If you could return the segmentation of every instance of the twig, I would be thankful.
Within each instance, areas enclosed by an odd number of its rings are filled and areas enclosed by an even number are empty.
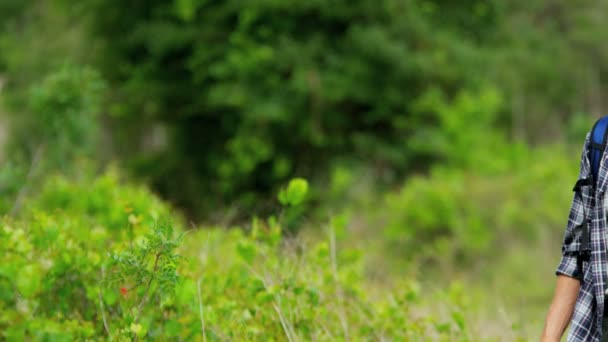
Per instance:
[[[159,252],[156,256],[154,265],[152,273],[146,287],[144,294],[140,303],[138,307],[138,311],[137,316],[136,316],[134,321],[138,323],[138,320],[144,305],[147,300],[149,290],[155,274],[158,267],[158,263],[161,255]]]
[[[152,273],[146,287],[144,294],[140,303],[138,307],[138,311],[136,317],[135,315],[134,323],[137,324],[139,320],[143,307],[147,300],[148,294],[151,284],[153,280],[158,267],[158,263],[161,256],[161,253],[157,253],[156,256]],[[138,340],[138,336],[136,333],[135,336],[134,340],[136,341]]]
[[[20,210],[24,199],[28,191],[29,187],[39,163],[42,158],[44,147],[42,144],[37,147],[29,167],[28,173],[25,180],[24,184],[21,188],[18,193],[11,211],[11,216],[16,215]]]
[[[205,323],[203,313],[203,306],[202,302],[201,289],[200,290],[201,284],[201,278],[199,278],[197,282],[197,293],[199,304],[199,311],[201,324],[203,337],[203,341],[206,342],[206,334]]]
[[[98,295],[100,309],[102,316],[103,324],[107,334],[111,341],[112,339],[112,338],[106,317],[103,305],[101,290],[99,290]]]
[[[344,336],[345,340],[349,340],[348,323],[346,319],[346,315],[344,309],[344,305],[345,301],[343,292],[339,282],[337,261],[336,242],[335,232],[333,227],[331,224],[329,230],[332,271],[336,288],[339,304],[340,302],[339,315],[341,324],[344,332]]]
[[[284,318],[280,309],[276,303],[273,305],[278,315],[282,326],[284,331],[287,338],[290,342],[293,342],[293,339],[291,335],[290,330],[287,325],[287,323]]]
[[[100,309],[102,316],[103,324],[110,341],[112,341],[112,334],[111,336],[109,325],[107,321],[103,304],[102,296],[101,291],[101,285],[98,292],[98,296]],[[105,276],[104,267],[101,268],[101,273],[102,281],[103,283]]]

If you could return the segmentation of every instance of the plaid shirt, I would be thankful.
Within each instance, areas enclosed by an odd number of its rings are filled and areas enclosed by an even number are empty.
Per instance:
[[[608,151],[603,154],[598,177],[596,194],[591,193],[587,186],[583,188],[582,196],[574,196],[571,207],[562,248],[562,257],[556,273],[573,277],[578,275],[576,256],[571,253],[578,251],[580,244],[580,231],[573,229],[584,221],[583,211],[591,218],[590,231],[590,244],[591,252],[590,261],[583,264],[583,282],[576,303],[568,335],[567,341],[602,341],[602,322],[604,307],[604,293],[607,280],[607,241],[606,237],[607,227],[603,203],[604,195],[608,182]],[[588,132],[581,157],[579,179],[588,178],[591,172],[590,163],[586,152],[591,139]],[[595,195],[596,206],[591,207],[591,198]]]

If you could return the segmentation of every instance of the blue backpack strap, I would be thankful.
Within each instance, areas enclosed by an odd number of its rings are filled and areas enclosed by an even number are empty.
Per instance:
[[[592,129],[591,134],[590,144],[588,154],[589,159],[594,182],[597,182],[600,164],[602,157],[603,152],[606,146],[607,141],[608,129],[608,116],[605,116],[597,120]]]

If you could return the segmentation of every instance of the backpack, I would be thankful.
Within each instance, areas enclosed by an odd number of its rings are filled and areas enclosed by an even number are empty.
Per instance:
[[[595,122],[591,131],[588,149],[586,152],[590,163],[591,173],[589,177],[577,180],[573,190],[583,204],[582,191],[583,187],[590,187],[591,194],[594,194],[598,177],[600,162],[607,144],[608,130],[608,116],[604,116]],[[584,203],[583,205],[583,222],[574,228],[575,232],[577,230],[581,231],[580,240],[580,245],[579,250],[576,254],[577,258],[578,279],[583,283],[583,262],[589,262],[591,253],[590,244],[590,237],[589,226],[591,222],[591,218],[587,216]],[[591,196],[591,207],[595,206],[595,196]]]

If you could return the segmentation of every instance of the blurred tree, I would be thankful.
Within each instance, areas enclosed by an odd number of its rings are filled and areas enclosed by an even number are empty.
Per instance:
[[[394,180],[413,171],[425,170],[434,162],[451,160],[428,139],[453,137],[455,133],[443,131],[448,117],[458,110],[427,104],[434,98],[451,104],[458,94],[468,93],[474,98],[495,92],[499,101],[488,130],[499,130],[517,140],[539,142],[570,136],[572,130],[565,125],[585,126],[585,115],[603,112],[608,34],[599,15],[608,9],[608,0],[579,2],[535,0],[491,1],[386,0],[326,1],[263,0],[210,2],[202,0],[132,1],[127,4],[98,0],[85,0],[76,4],[64,0],[15,2],[6,0],[0,6],[5,31],[0,33],[0,67],[7,75],[7,99],[20,115],[26,115],[30,85],[68,61],[94,64],[110,84],[106,105],[107,119],[103,123],[113,150],[135,174],[150,181],[160,193],[193,212],[227,203],[258,204],[259,194],[270,190],[296,174],[313,180],[325,175],[329,164],[346,161],[370,165],[385,180]],[[489,118],[480,114],[485,126]],[[474,116],[462,122],[475,122]]]
[[[536,142],[549,141],[564,136],[571,117],[581,112],[590,113],[595,117],[606,113],[606,103],[603,96],[606,92],[606,78],[608,50],[608,33],[605,29],[603,20],[600,14],[608,10],[608,1],[594,1],[586,0],[575,2],[563,0],[553,1],[537,0],[529,1],[518,0],[506,2],[502,5],[505,14],[500,22],[500,27],[492,45],[495,56],[495,64],[493,68],[493,77],[506,95],[510,103],[509,123],[514,137]],[[589,118],[587,125],[592,125],[593,119]]]
[[[11,0],[7,0],[3,1],[0,1],[0,32],[5,32],[10,31],[15,25],[15,18],[19,18],[20,16],[30,3],[29,1]],[[5,71],[7,67],[5,59],[6,49],[4,49],[6,36],[1,34],[0,35],[0,72]]]
[[[116,146],[130,159],[136,156],[135,169],[152,180],[165,195],[197,209],[203,202],[214,205],[214,200],[253,199],[248,193],[265,192],[293,174],[312,176],[333,159],[356,157],[389,170],[405,171],[417,167],[425,154],[408,148],[408,138],[422,126],[433,125],[433,117],[412,116],[412,103],[431,87],[452,94],[462,87],[474,87],[483,76],[483,51],[477,46],[491,35],[496,14],[493,3],[477,2],[445,12],[435,1],[271,1],[267,0],[211,2],[189,0],[132,2],[126,7],[109,1],[90,0],[82,3],[90,16],[94,35],[104,43],[104,52],[98,61],[104,73],[116,86],[110,111],[115,119],[116,138],[123,143]],[[131,143],[134,136],[145,136],[150,125],[160,122],[169,130],[168,149],[146,153],[146,149]]]
[[[61,170],[70,175],[76,174],[73,169],[76,161],[83,157],[91,159],[97,157],[99,132],[97,116],[99,112],[101,96],[103,92],[104,84],[97,72],[89,68],[66,65],[56,72],[49,75],[39,84],[33,87],[29,93],[29,115],[14,115],[11,127],[14,136],[9,143],[10,154],[5,162],[5,166],[0,172],[0,192],[2,196],[0,203],[0,212],[11,211],[15,213],[19,210],[25,193],[34,185],[39,183],[45,174],[58,170]]]

